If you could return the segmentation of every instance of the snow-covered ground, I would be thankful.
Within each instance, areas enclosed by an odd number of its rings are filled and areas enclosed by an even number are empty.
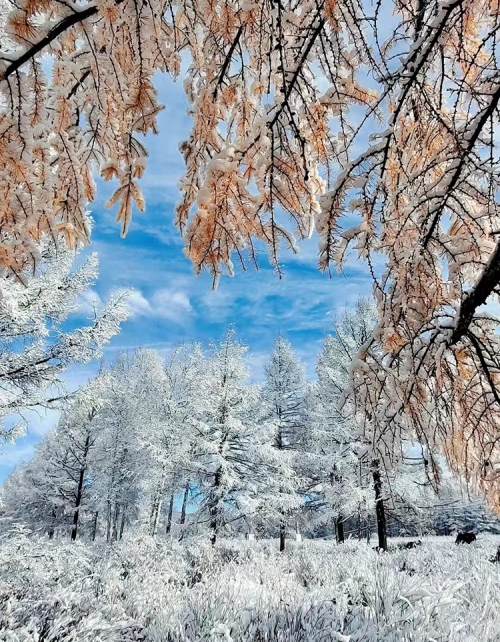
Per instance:
[[[290,545],[287,553],[279,555],[276,541],[250,542],[223,539],[215,549],[200,541],[190,540],[183,545],[132,535],[115,547],[52,541],[20,534],[0,542],[0,641],[86,642],[140,640],[155,642],[217,642],[316,642],[339,641],[362,642],[446,641],[461,642],[500,641],[500,565],[490,563],[500,539],[482,534],[473,545],[456,546],[452,538],[427,538],[417,550],[397,550],[379,555],[364,543],[350,541],[340,546],[328,541],[310,541]]]

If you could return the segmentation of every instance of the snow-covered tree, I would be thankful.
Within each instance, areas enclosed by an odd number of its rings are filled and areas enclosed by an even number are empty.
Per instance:
[[[250,514],[256,509],[259,500],[258,491],[268,472],[263,465],[266,439],[271,428],[265,421],[260,410],[260,392],[258,386],[248,384],[249,371],[243,357],[248,349],[235,338],[235,332],[231,329],[220,343],[212,345],[205,367],[205,375],[200,384],[200,392],[197,402],[196,439],[194,453],[201,493],[201,500],[198,514],[200,519],[208,522],[211,534],[211,542],[215,543],[218,534],[227,523]]]
[[[148,455],[144,448],[141,435],[142,421],[148,416],[151,397],[144,399],[140,396],[145,387],[154,388],[154,372],[149,379],[149,368],[151,361],[149,355],[140,350],[135,353],[118,355],[108,374],[106,392],[106,405],[101,411],[99,420],[101,427],[93,469],[96,476],[95,486],[98,500],[96,508],[99,532],[103,533],[108,541],[119,539],[127,523],[132,523],[140,517],[141,473],[145,468]]]
[[[388,517],[388,524],[392,526],[392,534],[395,529],[397,534],[406,533],[420,536],[432,531],[433,514],[444,501],[441,495],[441,490],[438,494],[426,475],[425,453],[414,454],[419,448],[412,448],[407,445],[406,449],[410,452],[410,456],[403,455],[402,461],[392,469],[386,470],[384,507]]]
[[[342,332],[342,323],[353,330],[356,326],[355,321],[360,324],[367,322],[366,315],[360,314],[358,320],[351,310],[346,312],[336,327],[335,337],[327,335],[316,365],[317,381],[312,385],[308,399],[308,429],[303,458],[304,473],[308,480],[308,507],[317,522],[333,521],[338,542],[344,541],[344,523],[355,515],[360,523],[366,523],[374,507],[373,496],[373,485],[369,468],[369,449],[355,418],[341,411],[341,397],[348,383],[350,359],[355,348],[352,344],[357,332],[348,333]],[[357,305],[365,306],[363,300]]]
[[[98,386],[94,384],[85,389],[62,415],[55,437],[57,444],[57,449],[54,455],[54,466],[58,467],[60,472],[59,477],[62,481],[59,487],[59,491],[71,505],[73,514],[71,534],[71,540],[76,540],[84,502],[88,489],[90,464],[93,450],[97,440],[98,428],[95,421],[98,416],[99,409]]]
[[[306,418],[306,401],[307,387],[304,365],[298,360],[289,341],[279,335],[273,347],[268,363],[265,366],[265,379],[261,394],[267,407],[267,415],[274,425],[272,447],[277,451],[274,458],[274,470],[265,498],[265,512],[274,511],[279,517],[280,551],[285,550],[285,543],[287,524],[302,502],[299,492],[300,483],[297,473],[297,456],[304,438]]]
[[[142,485],[150,497],[151,510],[149,516],[149,530],[154,536],[157,532],[163,507],[167,509],[165,529],[168,534],[172,530],[174,503],[179,494],[182,494],[181,525],[186,522],[186,511],[192,479],[195,475],[192,459],[194,444],[194,424],[197,398],[200,393],[200,383],[203,377],[204,356],[199,345],[185,344],[172,349],[165,363],[154,351],[141,350],[139,355],[148,362],[145,366],[144,376],[138,380],[140,388],[136,388],[136,395],[141,400],[139,410],[141,414],[139,433],[148,450],[146,475]]]
[[[61,394],[59,374],[72,363],[89,361],[101,356],[101,349],[119,330],[120,324],[127,316],[126,293],[121,292],[111,297],[102,310],[95,309],[89,325],[66,331],[63,325],[69,315],[78,309],[80,296],[87,291],[97,277],[97,255],[91,255],[77,270],[72,270],[76,252],[64,248],[56,249],[54,243],[48,241],[36,249],[40,255],[38,266],[34,274],[24,271],[16,280],[0,277],[0,419],[4,425],[0,429],[0,437],[15,438],[24,426],[23,412],[28,408],[49,403]]]
[[[471,531],[478,533],[485,532],[500,534],[500,519],[485,503],[484,498],[473,492],[474,489],[467,488],[466,483],[462,480],[450,476],[444,479],[440,491],[440,501],[434,508],[432,513],[433,521],[433,527],[438,535],[450,535],[458,532]]]
[[[50,431],[37,445],[34,455],[30,461],[23,463],[10,474],[0,489],[0,497],[2,525],[7,528],[21,524],[26,526],[34,532],[46,533],[52,538],[57,530],[62,529],[66,535],[68,531],[67,504],[63,496],[59,493],[57,484],[59,477],[53,466],[53,455],[56,450],[57,438],[54,431]]]
[[[154,536],[158,527],[168,474],[168,462],[160,448],[164,448],[174,456],[174,445],[180,438],[165,409],[168,402],[167,380],[163,361],[155,350],[139,349],[132,356],[122,355],[113,368],[114,377],[118,380],[119,389],[113,402],[113,410],[120,418],[117,424],[113,421],[111,425],[119,427],[120,432],[125,432],[126,443],[127,455],[124,450],[119,458],[121,468],[124,456],[128,463],[129,479],[137,495],[136,500],[144,505],[136,512],[147,525],[150,533]],[[119,492],[121,497],[115,510],[121,511],[123,522],[132,502],[123,496],[129,494],[123,487]],[[113,429],[114,439],[118,436]],[[116,407],[116,402],[120,403],[120,408]]]
[[[46,434],[37,448],[33,459],[12,474],[7,481],[2,492],[10,519],[17,520],[36,530],[46,530],[51,538],[56,529],[76,540],[84,512],[88,517],[91,511],[94,477],[92,465],[96,455],[95,451],[100,431],[99,412],[105,402],[106,383],[104,377],[97,377],[67,402],[57,426]]]
[[[321,490],[319,497],[320,502],[327,498],[335,519],[338,540],[343,541],[344,536],[343,521],[357,512],[359,518],[365,518],[373,503],[370,494],[374,491],[380,548],[387,549],[387,532],[386,528],[384,479],[387,480],[386,462],[395,460],[392,449],[387,456],[386,447],[394,447],[393,441],[388,444],[373,439],[373,423],[370,417],[356,412],[354,407],[344,398],[351,382],[351,370],[353,361],[370,336],[376,320],[376,309],[368,298],[360,297],[354,309],[346,308],[334,326],[334,335],[328,336],[317,362],[318,380],[314,387],[313,416],[314,433],[312,438],[311,479]],[[318,497],[313,493],[312,498],[317,501]],[[371,476],[371,483],[366,482]]]

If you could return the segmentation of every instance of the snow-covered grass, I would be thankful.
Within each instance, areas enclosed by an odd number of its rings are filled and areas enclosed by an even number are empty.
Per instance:
[[[30,641],[45,642],[141,640],[155,642],[231,642],[326,642],[330,640],[357,642],[448,641],[459,642],[500,641],[500,567],[489,561],[500,541],[482,534],[473,545],[455,546],[452,538],[425,539],[422,547],[411,550],[399,550],[379,555],[365,544],[351,541],[339,546],[332,542],[312,541],[291,545],[285,554],[278,554],[276,541],[253,542],[222,540],[215,549],[200,541],[192,540],[180,545],[137,535],[109,548],[104,545],[50,541],[21,534],[0,541],[0,640],[10,642]]]

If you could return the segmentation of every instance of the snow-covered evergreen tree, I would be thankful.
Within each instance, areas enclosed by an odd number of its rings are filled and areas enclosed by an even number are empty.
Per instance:
[[[120,292],[112,296],[102,310],[95,309],[89,325],[66,331],[63,325],[69,315],[78,309],[79,297],[86,292],[97,277],[98,258],[94,253],[76,270],[72,269],[76,253],[63,247],[56,250],[52,242],[44,241],[38,250],[40,255],[35,273],[23,272],[17,280],[0,277],[0,421],[4,424],[0,429],[0,437],[15,439],[26,426],[22,414],[25,409],[47,403],[61,395],[60,373],[72,363],[89,361],[101,355],[101,349],[119,330],[120,324],[127,316],[126,293]]]
[[[318,522],[332,521],[339,542],[344,541],[344,524],[346,520],[355,516],[364,525],[373,509],[373,493],[371,476],[367,466],[369,462],[368,449],[362,437],[358,424],[353,416],[348,416],[340,410],[340,400],[348,378],[348,361],[351,345],[339,332],[335,337],[327,335],[316,365],[317,381],[312,385],[308,399],[309,416],[307,438],[304,450],[303,462],[305,474],[309,480],[308,495],[308,507]]]
[[[299,491],[299,478],[297,474],[297,457],[304,439],[306,419],[306,405],[307,385],[304,365],[299,361],[290,344],[284,337],[278,336],[273,347],[269,360],[265,367],[265,380],[262,390],[262,396],[265,403],[268,417],[274,424],[274,431],[272,445],[275,451],[273,459],[274,472],[266,491],[265,512],[278,517],[280,537],[280,550],[284,551],[287,525],[303,501]]]
[[[72,540],[76,539],[84,516],[89,517],[92,510],[92,495],[95,478],[92,466],[97,455],[95,451],[101,427],[99,421],[106,391],[105,377],[99,376],[67,401],[57,426],[47,433],[37,448],[33,459],[22,466],[8,478],[2,493],[10,520],[19,521],[38,531],[45,531],[52,537],[56,529],[62,534],[71,535]]]
[[[329,441],[335,469],[331,472],[332,484],[329,489],[332,493],[337,514],[343,517],[359,513],[361,520],[375,506],[380,548],[387,548],[387,514],[396,519],[416,522],[429,521],[429,511],[437,500],[429,480],[440,479],[440,466],[434,454],[425,446],[421,447],[423,456],[414,458],[411,463],[406,460],[405,453],[411,445],[402,440],[374,438],[372,417],[346,402],[346,392],[352,383],[351,370],[370,339],[371,333],[376,321],[376,310],[372,300],[361,296],[353,309],[346,309],[335,324],[333,335],[326,338],[323,351],[318,360],[317,366],[318,382],[314,385],[318,399],[317,421],[326,431],[325,436]],[[346,483],[349,490],[345,492]]]
[[[365,297],[360,297],[353,309],[346,308],[334,325],[334,334],[326,338],[323,350],[318,359],[317,368],[318,380],[314,387],[313,393],[316,399],[313,403],[314,426],[312,467],[312,480],[317,483],[311,490],[320,490],[319,498],[313,491],[311,495],[313,500],[325,502],[332,512],[336,523],[337,537],[341,542],[344,538],[343,521],[356,513],[360,520],[365,519],[375,500],[380,548],[387,548],[387,536],[384,503],[386,492],[384,481],[387,477],[384,458],[383,442],[372,443],[372,420],[345,402],[345,395],[351,383],[351,367],[368,340],[376,319],[376,310],[372,302]]]
[[[208,522],[211,534],[211,542],[215,543],[218,535],[223,526],[233,520],[252,514],[258,505],[259,497],[258,493],[267,472],[263,464],[266,439],[272,427],[260,417],[260,387],[246,383],[250,373],[244,359],[247,348],[236,339],[234,331],[229,330],[221,342],[213,345],[205,365],[205,375],[200,384],[196,409],[197,423],[195,427],[197,434],[194,453],[198,474],[201,496],[199,519]]]
[[[145,463],[148,454],[142,443],[140,432],[151,398],[141,397],[144,388],[152,387],[149,370],[150,360],[144,358],[143,350],[132,354],[119,354],[108,375],[106,396],[107,402],[100,416],[101,429],[98,447],[98,455],[94,464],[98,494],[98,528],[109,542],[120,538],[126,524],[134,522],[139,518],[139,509],[141,471],[145,470]]]
[[[200,384],[203,374],[204,358],[199,345],[185,344],[172,349],[165,363],[153,350],[142,350],[136,355],[144,361],[145,375],[139,379],[136,393],[141,400],[138,410],[141,416],[138,432],[147,447],[147,464],[143,473],[142,487],[149,497],[150,511],[148,516],[149,530],[151,534],[156,535],[162,514],[166,509],[165,522],[165,529],[168,534],[172,529],[175,498],[182,497],[182,506],[180,521],[184,524],[186,517],[187,501],[195,471],[192,460],[194,433],[194,421],[196,400],[200,393]]]

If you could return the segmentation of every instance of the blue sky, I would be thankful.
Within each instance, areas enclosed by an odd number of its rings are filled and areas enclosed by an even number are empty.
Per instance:
[[[100,259],[100,277],[87,301],[83,301],[80,316],[85,317],[90,307],[90,298],[95,297],[105,300],[113,290],[122,287],[135,289],[131,299],[131,317],[105,350],[105,359],[110,362],[118,352],[146,345],[166,354],[172,345],[187,341],[207,342],[220,337],[231,323],[237,327],[239,336],[249,347],[252,378],[258,380],[262,377],[263,365],[278,331],[288,338],[307,367],[309,377],[314,377],[314,362],[326,333],[331,330],[334,316],[344,307],[354,304],[359,294],[368,294],[371,290],[371,281],[365,266],[352,256],[342,274],[321,274],[317,268],[317,238],[300,244],[300,255],[283,252],[282,263],[285,277],[280,281],[269,264],[263,247],[257,273],[250,265],[245,273],[240,270],[234,278],[222,277],[217,291],[212,291],[210,274],[195,277],[191,263],[184,257],[182,240],[173,224],[175,203],[179,197],[177,183],[183,173],[183,161],[177,143],[187,138],[190,126],[181,83],[176,84],[162,76],[158,83],[161,102],[167,107],[159,116],[160,135],[148,137],[149,160],[146,173],[141,182],[147,206],[146,213],[136,213],[126,239],[121,239],[114,212],[103,207],[113,186],[100,183],[98,198],[91,208],[95,223],[91,247],[83,252],[97,251]],[[19,462],[29,458],[37,441],[57,420],[57,413],[33,413],[27,414],[30,426],[27,436],[11,446],[5,446],[0,457],[0,483]],[[98,364],[92,363],[70,369],[64,376],[71,390],[85,382],[96,370]]]

